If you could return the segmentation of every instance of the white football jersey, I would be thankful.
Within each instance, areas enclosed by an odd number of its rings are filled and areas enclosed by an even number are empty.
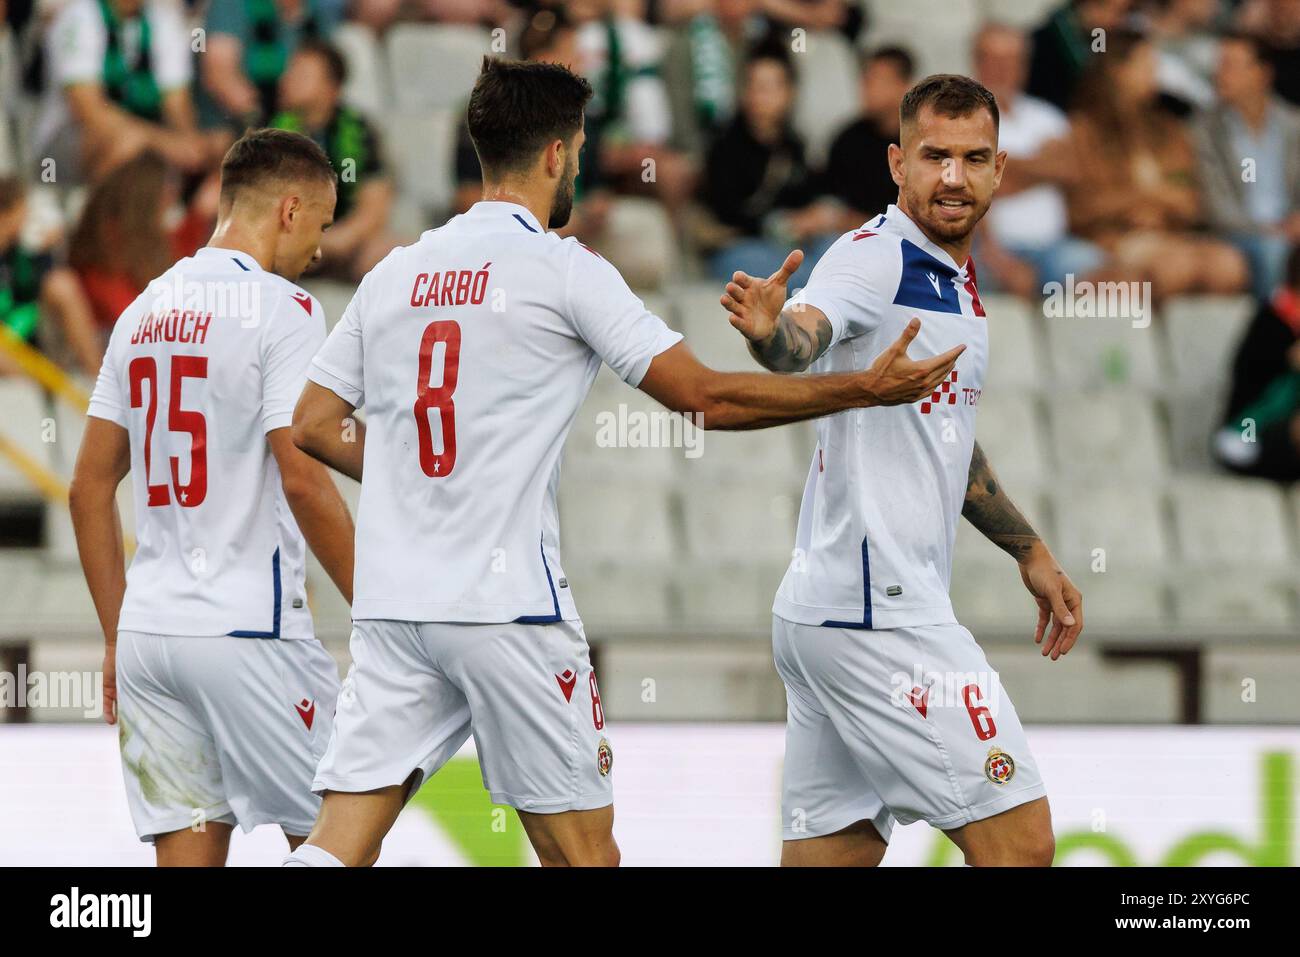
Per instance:
[[[265,434],[290,426],[309,363],[326,336],[321,304],[294,284],[262,269],[252,257],[236,250],[207,247],[174,265],[133,302],[116,321],[88,412],[129,430],[138,548],[130,564],[119,629],[158,634],[271,638],[313,638],[305,589],[305,542],[284,497],[279,470]]]
[[[806,287],[791,298],[786,308],[806,303],[823,311],[833,328],[832,344],[811,368],[818,372],[865,371],[915,316],[923,324],[908,353],[918,359],[966,345],[947,381],[932,395],[911,405],[848,410],[817,421],[818,438],[802,500],[795,551],[774,603],[774,614],[793,622],[826,626],[882,629],[955,622],[949,596],[952,550],[965,496],[975,437],[975,417],[988,361],[987,325],[977,291],[973,259],[959,266],[893,204],[885,213],[839,239],[817,264]]]
[[[556,499],[562,445],[603,359],[628,385],[638,386],[652,359],[682,338],[644,307],[612,265],[578,242],[547,232],[525,206],[482,201],[410,245],[393,251],[364,278],[342,318],[311,365],[309,378],[367,413],[363,481],[357,520],[353,618],[433,622],[546,622],[578,618],[571,589],[560,562]]]

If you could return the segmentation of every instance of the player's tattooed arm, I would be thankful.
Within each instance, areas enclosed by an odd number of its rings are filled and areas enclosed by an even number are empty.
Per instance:
[[[832,325],[821,311],[810,307],[799,309],[791,308],[782,312],[771,335],[763,341],[749,340],[749,351],[761,365],[774,372],[792,373],[805,371],[829,346],[833,337]]]
[[[977,442],[974,447],[962,515],[987,538],[1021,563],[1025,562],[1041,539],[1003,489],[980,446]]]

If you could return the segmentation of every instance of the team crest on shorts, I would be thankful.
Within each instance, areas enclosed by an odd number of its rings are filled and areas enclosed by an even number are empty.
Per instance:
[[[996,785],[1002,785],[1006,783],[1015,775],[1015,762],[1011,755],[994,746],[990,749],[984,765],[984,769],[986,776],[990,782]]]
[[[602,737],[597,748],[597,764],[599,772],[602,776],[607,776],[610,772],[612,768],[613,756],[612,748],[607,739]]]

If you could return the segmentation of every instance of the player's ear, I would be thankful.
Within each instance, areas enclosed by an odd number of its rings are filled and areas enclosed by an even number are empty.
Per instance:
[[[546,172],[549,177],[556,178],[562,175],[565,168],[566,148],[563,139],[555,139],[548,147],[546,151]]]
[[[292,229],[294,222],[301,210],[301,201],[299,197],[295,195],[291,195],[283,198],[280,205],[280,218],[282,227],[286,229]]]
[[[904,183],[903,163],[904,159],[904,154],[902,148],[897,144],[890,143],[888,147],[887,156],[891,176],[896,185],[901,187]]]
[[[1007,154],[1006,150],[1001,150],[995,156],[993,188],[995,192],[998,188],[1004,171]]]

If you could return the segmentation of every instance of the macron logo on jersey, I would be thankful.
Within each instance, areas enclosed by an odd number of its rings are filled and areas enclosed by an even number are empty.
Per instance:
[[[312,314],[311,295],[305,292],[293,292],[292,299],[296,302],[306,311],[308,315]]]
[[[950,313],[960,315],[962,311],[957,289],[953,281],[959,274],[951,267],[941,262],[904,237],[900,242],[903,263],[899,285],[893,300],[894,304],[938,312]]]

